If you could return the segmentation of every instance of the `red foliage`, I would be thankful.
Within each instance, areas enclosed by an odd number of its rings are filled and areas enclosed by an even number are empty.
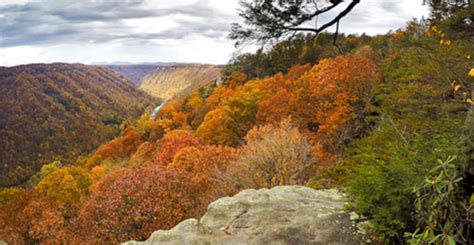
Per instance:
[[[191,136],[185,136],[178,138],[164,139],[160,142],[161,146],[158,155],[155,160],[155,163],[162,166],[166,166],[173,161],[174,156],[176,152],[183,148],[193,146],[199,146],[203,145],[203,141],[197,137]]]
[[[197,215],[194,211],[201,202],[200,193],[196,192],[189,180],[188,175],[175,169],[164,169],[152,164],[135,168],[121,170],[108,175],[103,178],[84,205],[77,221],[80,236],[86,241],[94,240],[101,243],[113,243],[122,242],[133,239],[140,240],[146,239],[153,231],[161,229],[169,229],[184,219]]]
[[[236,160],[236,151],[234,148],[222,146],[192,146],[190,147],[183,148],[176,152],[172,162],[168,166],[168,168],[175,169],[189,174],[189,178],[188,181],[194,185],[197,191],[201,194],[203,199],[211,201],[221,196],[227,195],[236,191],[236,186],[240,183],[234,183],[232,179],[227,174],[227,169],[232,162]]]

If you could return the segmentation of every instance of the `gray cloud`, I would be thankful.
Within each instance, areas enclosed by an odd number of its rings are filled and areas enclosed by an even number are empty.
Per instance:
[[[137,40],[137,42],[152,39],[181,39],[193,35],[197,35],[212,38],[225,36],[229,28],[229,20],[236,18],[225,14],[214,8],[206,1],[201,1],[176,8],[162,8],[150,9],[145,0],[125,1],[78,1],[68,0],[62,1],[45,0],[37,2],[32,2],[21,5],[14,5],[0,6],[0,13],[5,13],[0,20],[0,47],[6,47],[26,45],[43,45],[67,42],[79,43],[86,41],[90,42],[129,41]],[[133,27],[127,26],[124,21],[128,19],[138,19],[152,17],[170,17],[179,25],[169,30],[153,33],[139,34],[133,33]],[[187,20],[189,18],[197,19],[194,21]]]

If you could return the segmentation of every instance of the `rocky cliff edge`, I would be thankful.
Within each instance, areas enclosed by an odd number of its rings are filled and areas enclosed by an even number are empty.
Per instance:
[[[307,187],[295,186],[281,186],[270,189],[250,190],[243,191],[232,197],[221,198],[210,204],[206,213],[200,220],[194,219],[185,220],[170,230],[162,230],[154,232],[148,240],[143,242],[130,241],[124,244],[130,245],[147,244],[334,244],[365,244],[362,232],[353,220],[358,219],[357,215],[348,213],[344,208],[345,196],[336,190],[315,190]]]

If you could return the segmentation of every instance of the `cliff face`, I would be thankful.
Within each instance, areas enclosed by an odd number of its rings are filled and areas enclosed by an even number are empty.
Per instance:
[[[124,244],[130,245],[145,244],[342,244],[363,244],[362,231],[357,229],[354,219],[355,215],[351,215],[345,211],[343,207],[345,198],[343,194],[335,190],[315,190],[310,188],[298,186],[284,186],[271,189],[247,190],[241,192],[233,197],[222,198],[210,204],[206,213],[200,220],[194,219],[185,220],[169,231],[160,230],[155,232],[146,242],[131,241]]]
[[[165,99],[170,99],[179,94],[189,92],[200,87],[207,86],[213,81],[219,78],[222,68],[218,66],[208,65],[189,64],[183,65],[168,66],[155,68],[157,69],[146,76],[140,85],[140,88],[145,91],[154,96]]]

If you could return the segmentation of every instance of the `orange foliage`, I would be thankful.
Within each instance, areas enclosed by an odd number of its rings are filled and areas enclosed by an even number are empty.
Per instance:
[[[396,32],[392,34],[391,39],[394,41],[398,41],[404,38],[405,34],[402,30],[397,30]]]
[[[262,97],[258,104],[257,120],[261,123],[277,123],[290,115],[292,116],[294,121],[298,121],[298,123],[302,125],[306,124],[311,115],[311,106],[306,92],[308,89],[307,83],[298,79],[311,68],[307,64],[306,66],[296,65],[290,69],[287,75],[278,74],[272,77],[266,78],[259,83],[260,89],[262,92]]]
[[[176,130],[173,130],[168,132],[164,135],[163,139],[173,139],[185,137],[190,137],[194,136],[193,132],[189,130],[185,130],[180,129]]]
[[[186,107],[187,106],[192,111],[196,111],[203,106],[204,106],[205,102],[204,101],[201,97],[198,92],[194,92],[190,94],[190,95],[187,99]]]
[[[261,80],[259,84],[262,94],[256,119],[261,123],[275,123],[290,115],[295,123],[315,133],[315,144],[326,149],[330,146],[339,146],[354,129],[361,128],[355,123],[369,110],[370,102],[370,91],[376,85],[378,78],[375,64],[365,57],[357,55],[344,56],[333,59],[325,59],[308,71],[308,66],[297,66],[289,70],[289,74],[285,76],[281,74]]]
[[[134,239],[145,240],[154,230],[171,228],[185,218],[198,216],[203,213],[209,202],[221,196],[232,194],[242,187],[268,187],[287,184],[302,184],[317,172],[316,166],[322,162],[331,163],[342,144],[364,126],[362,119],[370,109],[371,89],[379,82],[375,64],[369,58],[375,54],[367,48],[356,55],[323,60],[312,68],[308,65],[297,65],[288,70],[287,74],[280,73],[271,77],[249,81],[243,73],[232,73],[228,81],[228,86],[218,86],[205,101],[205,94],[194,93],[186,99],[181,98],[170,102],[161,109],[156,122],[144,116],[137,124],[137,129],[129,128],[119,137],[103,145],[83,162],[85,169],[74,167],[60,168],[43,178],[34,189],[41,195],[28,191],[17,194],[5,204],[0,203],[0,235],[11,243],[54,243],[53,238],[60,238],[68,243],[116,243]],[[118,162],[125,162],[128,168],[109,173]],[[246,142],[239,150],[222,145],[237,146]],[[198,130],[191,131],[189,124]],[[90,188],[92,180],[97,182]],[[63,212],[69,209],[75,212]]]
[[[235,92],[234,90],[225,86],[218,86],[214,91],[212,95],[210,95],[206,101],[207,106],[212,109],[216,108],[222,101],[229,97],[233,96]]]
[[[105,170],[106,169],[102,166],[96,166],[91,170],[91,174],[96,175],[101,175]]]
[[[227,126],[233,123],[232,119],[229,114],[225,111],[220,109],[216,109],[209,112],[206,116],[204,122],[198,129],[196,132],[198,136],[202,138],[207,142],[212,144],[223,145],[231,145],[238,140],[238,136],[231,129],[231,128]]]
[[[21,191],[10,197],[6,203],[0,203],[0,235],[1,239],[10,244],[25,244],[29,237],[28,233],[28,229],[29,225],[27,220],[21,220],[17,217],[22,211],[31,201],[33,198],[33,191]]]
[[[244,85],[236,88],[234,94],[230,97],[222,99],[218,108],[209,112],[206,116],[203,122],[197,130],[197,135],[203,138],[207,143],[214,144],[224,144],[234,146],[241,143],[241,139],[253,126],[256,122],[257,105],[260,98],[260,91],[258,87],[258,80],[248,82]]]
[[[193,92],[186,100],[186,102],[184,107],[185,111],[189,114],[189,121],[192,128],[195,129],[201,124],[204,119],[205,114],[209,111],[209,107],[206,105],[205,100],[200,93],[196,92]]]
[[[91,169],[102,162],[112,162],[130,158],[131,156],[138,148],[142,143],[141,136],[135,128],[128,128],[121,136],[99,147],[99,149],[86,160],[84,166],[89,169]]]
[[[158,119],[159,125],[167,131],[179,128],[189,128],[188,115],[185,113],[183,111],[184,98],[178,98],[180,99],[173,100],[169,102],[161,108],[158,114]]]
[[[308,82],[310,94],[312,98],[313,110],[312,123],[319,126],[316,132],[316,137],[325,147],[332,146],[340,146],[340,143],[344,142],[352,130],[356,130],[358,127],[355,123],[362,118],[369,109],[372,89],[377,83],[379,78],[375,64],[365,57],[356,55],[352,56],[344,56],[333,59],[329,59],[323,60],[309,72],[304,75],[301,79]]]
[[[175,112],[177,113],[173,113],[173,115],[172,119],[177,128],[184,128],[189,127],[188,120],[188,115],[182,112]]]
[[[236,150],[232,148],[223,146],[192,146],[190,147],[183,148],[176,152],[172,162],[168,166],[168,168],[177,169],[183,172],[187,172],[190,176],[189,181],[204,195],[209,195],[205,198],[208,200],[213,200],[218,197],[226,195],[235,191],[235,186],[239,183],[234,183],[227,175],[226,171],[229,166],[236,158]]]
[[[196,207],[208,205],[201,198],[201,193],[195,190],[190,182],[187,174],[180,172],[175,169],[169,170],[153,165],[147,165],[115,172],[106,176],[99,182],[97,187],[86,202],[77,220],[80,235],[83,241],[93,241],[97,243],[113,243],[124,242],[128,240],[144,240],[150,236],[153,231],[161,229],[169,229],[185,218],[197,216]]]
[[[181,149],[186,147],[195,146],[199,146],[203,145],[203,141],[198,138],[193,136],[186,136],[184,137],[167,139],[163,139],[160,143],[160,151],[155,159],[155,163],[159,165],[166,166],[173,161],[175,154]]]
[[[0,238],[10,244],[34,244],[38,243],[45,244],[55,244],[64,238],[65,220],[58,206],[54,203],[44,198],[37,195],[32,191],[29,190],[18,193],[8,202],[0,207]]]
[[[62,213],[56,208],[55,208],[54,204],[43,199],[36,199],[29,203],[17,217],[19,221],[20,220],[26,223],[28,227],[28,233],[31,238],[41,243],[49,244],[53,243],[57,243],[58,239],[64,228],[64,219]]]

